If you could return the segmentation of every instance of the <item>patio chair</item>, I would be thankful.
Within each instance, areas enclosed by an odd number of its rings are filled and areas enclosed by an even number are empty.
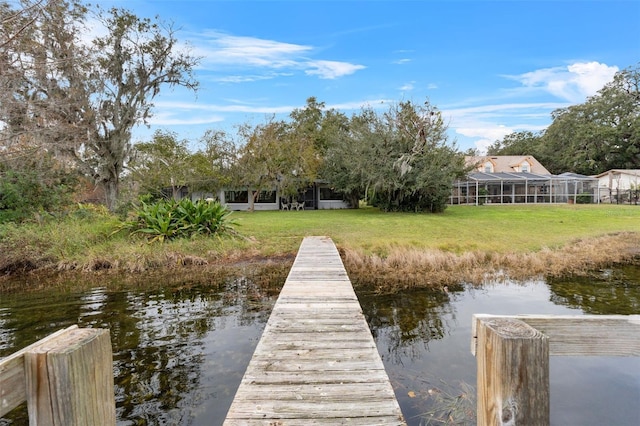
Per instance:
[[[305,202],[301,202],[303,203],[295,203],[297,204],[296,206],[296,210],[304,210],[305,204]]]

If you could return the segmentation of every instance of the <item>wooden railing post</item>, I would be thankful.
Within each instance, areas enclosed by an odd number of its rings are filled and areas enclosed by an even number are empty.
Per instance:
[[[520,320],[509,318],[480,318],[476,325],[477,340],[476,344],[478,405],[477,410],[477,424],[490,426],[495,425],[549,425],[549,350],[548,337]]]
[[[74,326],[52,335],[0,361],[0,386],[2,390],[2,400],[0,406],[0,415],[6,413],[26,399],[30,425],[64,426],[69,425],[112,425],[116,424],[112,354],[109,331],[104,329],[80,329]]]

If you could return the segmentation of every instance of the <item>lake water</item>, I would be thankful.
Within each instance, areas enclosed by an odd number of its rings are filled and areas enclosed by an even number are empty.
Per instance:
[[[55,331],[73,324],[110,329],[113,349],[118,425],[221,425],[276,299],[280,283],[260,284],[239,277],[215,286],[195,286],[158,290],[109,292],[99,288],[77,294],[49,292],[0,296],[0,356],[5,356]],[[508,314],[640,314],[640,267],[603,272],[602,280],[531,281],[523,283],[491,283],[481,287],[461,286],[446,293],[421,290],[382,296],[360,290],[358,295],[404,414],[410,425],[440,424],[447,419],[454,424],[474,424],[476,365],[470,350],[471,317],[475,313]],[[640,425],[640,358],[570,357],[551,357],[551,417],[553,425]],[[0,425],[27,425],[26,410],[22,406],[0,421]]]

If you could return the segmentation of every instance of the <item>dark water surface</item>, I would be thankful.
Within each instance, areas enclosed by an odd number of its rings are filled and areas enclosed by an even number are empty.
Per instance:
[[[242,277],[212,286],[110,292],[100,288],[81,293],[42,292],[30,294],[0,296],[0,356],[5,356],[55,331],[73,324],[110,329],[113,349],[118,425],[221,425],[225,415],[277,297],[280,282],[261,286]],[[640,314],[640,267],[630,267],[602,273],[602,280],[531,281],[524,283],[496,283],[477,288],[466,286],[447,292],[409,291],[389,296],[380,296],[361,290],[358,295],[404,414],[410,425],[441,424],[448,419],[451,424],[474,424],[476,365],[470,350],[472,313],[514,314]],[[553,425],[640,425],[640,358],[551,357],[551,417]],[[0,425],[19,425],[28,424],[23,406],[0,421]]]

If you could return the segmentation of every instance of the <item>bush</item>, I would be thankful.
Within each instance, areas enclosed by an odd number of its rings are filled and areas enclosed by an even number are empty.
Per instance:
[[[135,220],[122,223],[118,230],[127,229],[133,235],[144,235],[152,242],[156,241],[161,242],[178,238],[187,238],[197,235],[214,235],[235,234],[232,226],[237,224],[228,217],[232,213],[218,202],[211,202],[200,200],[193,202],[186,198],[179,201],[171,200],[162,200],[148,204],[144,202],[135,211]]]
[[[77,175],[69,173],[56,167],[52,160],[48,161],[45,157],[41,166],[44,170],[35,169],[31,164],[23,165],[22,168],[10,166],[6,164],[0,164],[0,223],[12,221],[19,222],[33,218],[34,214],[55,213],[61,212],[70,204],[77,180]]]
[[[592,196],[588,193],[581,193],[576,196],[575,199],[576,204],[587,204],[591,203]]]

